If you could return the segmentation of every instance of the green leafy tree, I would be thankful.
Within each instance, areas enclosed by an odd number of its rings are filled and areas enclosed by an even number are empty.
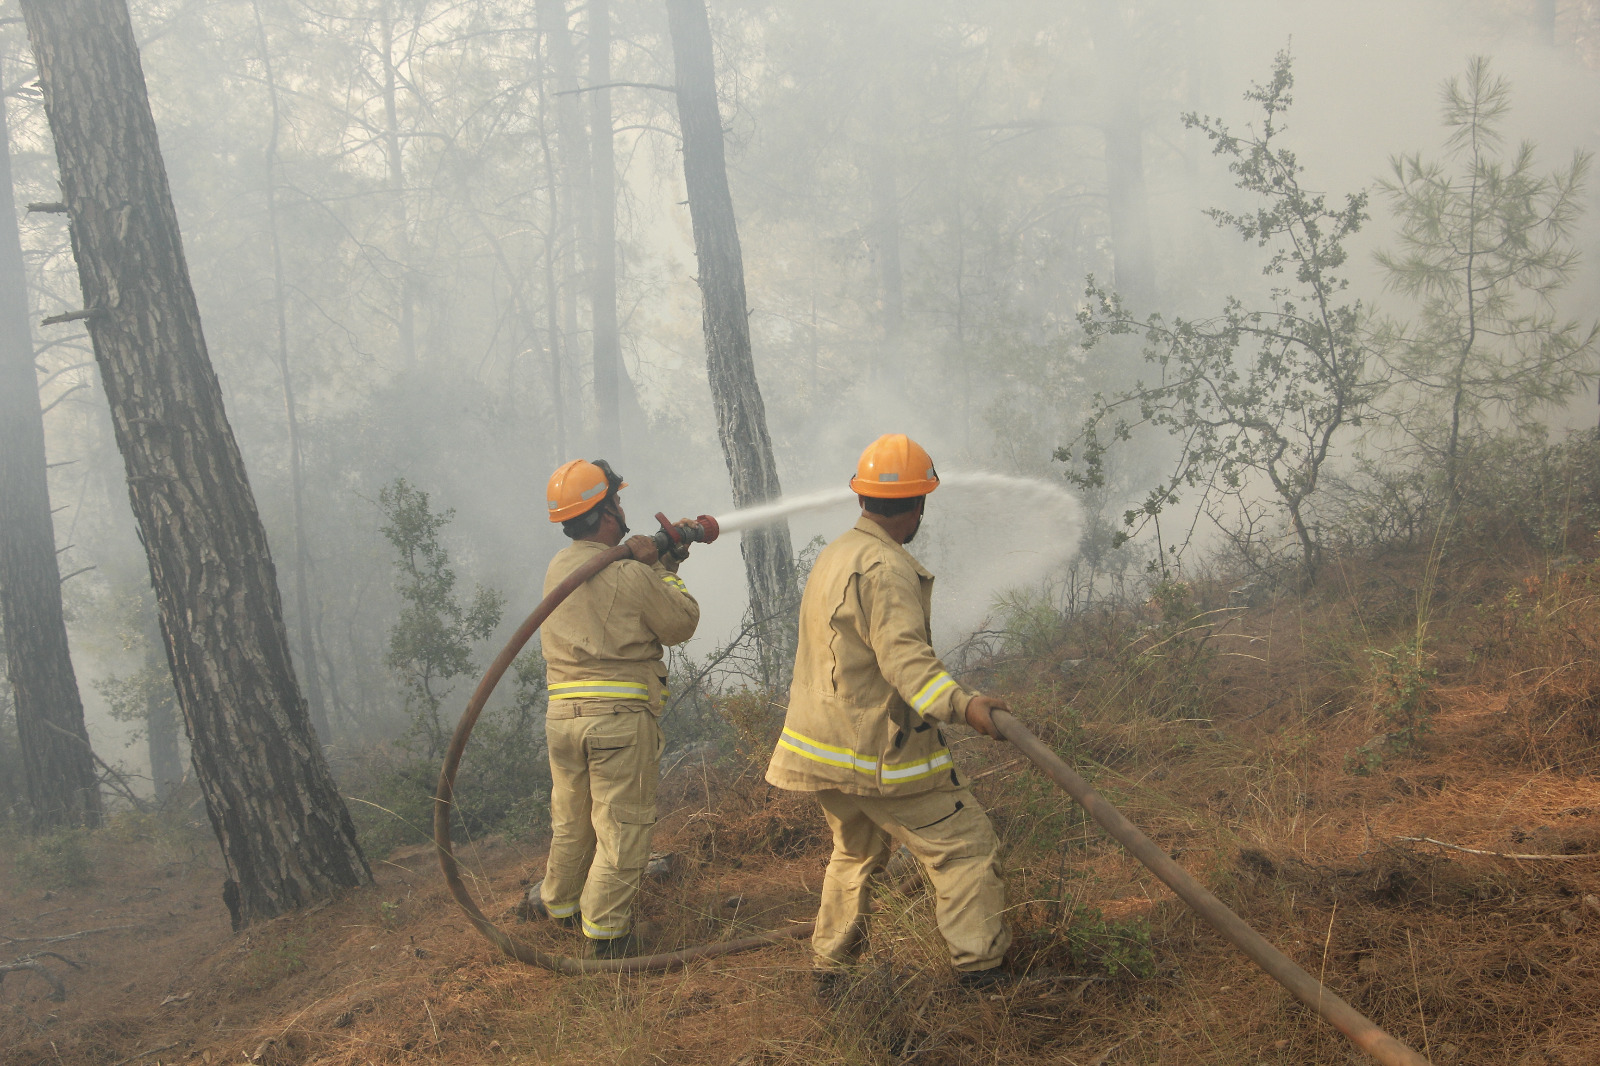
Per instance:
[[[1447,132],[1441,159],[1425,159],[1421,152],[1395,157],[1383,188],[1401,225],[1396,250],[1379,254],[1392,290],[1417,301],[1417,319],[1399,334],[1392,365],[1410,388],[1396,392],[1407,399],[1396,411],[1398,424],[1443,471],[1451,502],[1459,502],[1462,461],[1473,440],[1481,439],[1497,418],[1520,430],[1533,427],[1535,417],[1594,379],[1600,326],[1560,317],[1555,300],[1570,281],[1579,257],[1571,238],[1583,210],[1582,195],[1591,157],[1580,150],[1563,169],[1537,171],[1534,145],[1526,140],[1507,152],[1501,130],[1511,106],[1511,86],[1482,56],[1470,59],[1464,77],[1451,77],[1443,86],[1442,123]]]
[[[1142,505],[1126,512],[1118,543],[1127,541],[1193,487],[1202,490],[1201,510],[1223,496],[1247,502],[1264,480],[1296,543],[1304,581],[1315,576],[1322,548],[1309,505],[1340,433],[1369,419],[1383,382],[1373,377],[1374,337],[1366,308],[1345,296],[1345,243],[1368,219],[1365,193],[1346,194],[1341,205],[1305,188],[1296,154],[1280,145],[1293,84],[1290,55],[1278,54],[1270,83],[1253,86],[1244,98],[1261,105],[1261,123],[1238,135],[1217,119],[1186,113],[1183,124],[1202,131],[1256,205],[1250,212],[1208,211],[1215,223],[1272,252],[1262,272],[1272,281],[1269,307],[1250,311],[1238,297],[1229,297],[1219,313],[1206,319],[1134,317],[1113,293],[1090,282],[1087,307],[1078,315],[1088,349],[1119,335],[1143,335],[1145,361],[1159,370],[1158,380],[1096,399],[1079,441],[1056,452],[1062,462],[1079,456],[1084,464],[1071,476],[1086,488],[1104,485],[1107,447],[1145,425],[1164,429],[1179,442],[1171,472],[1149,491]]]
[[[449,734],[439,712],[453,679],[476,671],[471,655],[473,643],[487,638],[499,623],[505,599],[498,591],[479,585],[470,603],[464,603],[455,596],[456,575],[450,567],[448,554],[439,541],[439,533],[455,517],[453,508],[436,514],[429,507],[429,495],[399,478],[380,490],[379,505],[388,523],[381,530],[396,552],[397,590],[405,602],[391,632],[386,662],[397,673],[404,689],[414,737],[420,739],[430,760],[443,754]]]

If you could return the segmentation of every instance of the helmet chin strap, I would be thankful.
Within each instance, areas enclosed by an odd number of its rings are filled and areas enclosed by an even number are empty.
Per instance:
[[[620,528],[620,538],[625,540],[630,532],[630,528],[626,523],[618,506],[614,495],[609,494],[604,505],[609,509],[609,513],[615,518]]]

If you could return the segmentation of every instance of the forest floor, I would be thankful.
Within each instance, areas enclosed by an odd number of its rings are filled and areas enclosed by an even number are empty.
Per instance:
[[[1186,585],[1159,604],[1055,627],[990,663],[982,682],[1090,774],[1105,794],[1275,944],[1399,1038],[1443,1063],[1587,1066],[1600,1061],[1600,760],[1600,566],[1577,558],[1551,566],[1476,560],[1442,574],[1424,558],[1398,556],[1330,570],[1314,592],[1248,604],[1249,589]],[[0,855],[0,963],[31,954],[65,985],[62,1001],[37,973],[11,972],[0,985],[0,1066],[109,1066],[241,1062],[278,1066],[431,1063],[783,1064],[788,1063],[1330,1064],[1363,1061],[1342,1038],[1246,962],[1005,746],[970,737],[956,751],[1007,844],[1016,967],[1036,975],[999,995],[958,991],[943,960],[927,897],[915,872],[883,884],[859,981],[837,1004],[815,1001],[805,943],[786,943],[662,975],[561,977],[508,961],[472,931],[449,897],[426,843],[374,860],[375,885],[234,935],[229,929],[213,847],[198,830],[129,815],[93,836],[91,885],[43,890],[20,841]],[[648,883],[640,907],[662,949],[810,919],[827,854],[827,832],[814,805],[759,784],[759,752],[673,768],[664,784],[656,849],[681,856],[675,875]],[[485,913],[543,948],[568,951],[576,941],[547,925],[516,923],[511,911],[543,862],[536,842],[489,837],[460,849]],[[1431,839],[1530,860],[1471,854],[1404,837]]]

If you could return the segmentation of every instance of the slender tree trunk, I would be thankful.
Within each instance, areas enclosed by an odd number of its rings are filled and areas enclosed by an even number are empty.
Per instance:
[[[149,687],[146,697],[146,735],[151,774],[157,803],[166,802],[183,776],[178,736],[178,724],[171,696],[171,688]],[[152,619],[146,630],[146,652],[145,675],[149,677],[160,676],[161,666],[159,628]]]
[[[961,411],[961,445],[963,454],[971,454],[972,363],[967,346],[967,325],[965,219],[964,186],[965,168],[962,161],[966,150],[958,135],[956,161],[950,168],[953,208],[950,227],[955,239],[955,253],[953,257],[954,305],[954,364],[950,369],[950,381],[959,383]]]
[[[741,247],[727,178],[722,127],[717,101],[710,29],[703,0],[667,0],[687,191],[697,254],[710,387],[737,508],[777,499],[782,493],[752,357]],[[757,618],[782,619],[782,627],[766,641],[769,647],[791,647],[794,639],[795,574],[788,526],[786,522],[744,532],[741,545],[749,584],[751,608]]]
[[[101,815],[101,800],[62,610],[61,585],[49,497],[43,420],[30,331],[26,273],[16,215],[5,100],[0,99],[0,627],[5,633],[7,672],[13,692],[31,826],[35,831],[60,825],[97,824]]]
[[[191,743],[193,763],[228,872],[223,894],[236,928],[372,879],[349,817],[313,734],[292,664],[270,552],[207,352],[125,0],[22,0],[56,151],[90,332],[128,478],[131,503],[150,565],[166,652]]]
[[[611,83],[609,0],[589,0],[589,23],[590,141],[592,161],[593,242],[591,246],[594,393],[596,408],[596,448],[603,456],[618,457],[621,449],[620,398],[621,354],[616,302],[615,166],[610,90],[596,87]]]
[[[383,133],[388,176],[396,224],[396,257],[400,272],[397,299],[397,318],[398,340],[404,367],[409,371],[415,369],[417,361],[415,329],[415,297],[409,238],[409,226],[404,173],[404,163],[398,114],[398,75],[394,53],[394,23],[388,2],[383,5],[380,21],[384,82],[382,88],[385,122]]]
[[[583,118],[577,60],[564,0],[536,0],[538,25],[546,43],[547,71],[554,76],[557,143],[558,180],[551,188],[560,188],[550,211],[558,226],[554,236],[557,258],[554,282],[557,302],[549,308],[549,325],[553,340],[559,332],[559,359],[553,347],[551,377],[566,378],[573,365],[573,339],[578,335],[578,296],[583,284],[584,267],[579,250],[592,247],[591,169],[589,139]],[[569,409],[563,408],[558,434],[558,463],[568,457]],[[566,384],[565,395],[578,399],[576,380]]]
[[[1115,0],[1095,0],[1093,27],[1099,61],[1100,78],[1107,109],[1103,127],[1109,215],[1116,290],[1132,308],[1142,313],[1154,306],[1157,296],[1148,203],[1143,170],[1142,147],[1143,132],[1139,104],[1140,81],[1136,50]]]
[[[900,200],[896,162],[888,142],[892,119],[891,89],[884,85],[878,92],[876,136],[871,149],[870,188],[873,216],[874,251],[879,278],[882,351],[874,366],[880,383],[896,380],[901,368],[904,319],[904,291],[901,249]]]
[[[566,200],[560,188],[548,129],[545,102],[547,94],[541,92],[538,112],[539,136],[548,192],[548,215],[544,245],[544,275],[547,348],[547,377],[554,432],[552,466],[559,465],[566,453],[566,402],[563,386],[563,336],[559,318],[561,312],[558,264],[561,254],[560,242],[564,226],[563,206]]]
[[[281,118],[280,102],[267,37],[257,1],[251,0],[269,100],[270,129],[265,156],[267,222],[273,262],[273,287],[278,364],[288,442],[294,551],[293,568],[300,662],[311,718],[316,734],[325,744],[331,737],[321,685],[312,624],[308,579],[311,564],[304,510],[304,470],[293,380],[291,375],[287,317],[287,296],[280,233],[276,179]]]

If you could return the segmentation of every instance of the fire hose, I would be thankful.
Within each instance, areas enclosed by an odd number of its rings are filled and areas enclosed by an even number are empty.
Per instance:
[[[1171,889],[1187,905],[1270,976],[1382,1066],[1431,1066],[1426,1058],[1387,1033],[1277,949],[1185,871],[1011,714],[997,709],[991,714],[998,737],[1009,742],[1083,807],[1089,816]],[[467,889],[453,851],[450,826],[457,772],[467,741],[494,687],[535,631],[569,594],[606,566],[632,555],[627,545],[618,545],[586,562],[550,591],[512,636],[482,677],[451,737],[434,799],[434,838],[443,875],[451,893],[476,930],[509,957],[563,974],[660,972],[677,969],[694,960],[738,953],[811,934],[814,923],[802,923],[742,938],[696,945],[668,953],[617,959],[578,959],[538,950],[500,930],[483,913]],[[662,530],[654,534],[659,552],[680,548],[691,542],[712,543],[720,532],[715,519],[708,516],[674,526],[658,513]]]
[[[578,959],[541,951],[507,934],[486,917],[468,891],[453,852],[451,822],[456,776],[467,741],[490,695],[509,666],[549,615],[577,588],[608,565],[631,556],[630,548],[624,543],[598,554],[575,570],[546,595],[508,641],[481,678],[453,734],[444,761],[434,799],[434,839],[444,877],[451,894],[478,931],[505,954],[521,962],[566,974],[666,971],[679,968],[693,960],[749,951],[777,941],[809,935],[811,922],[739,939],[703,944],[664,954],[613,959]],[[660,513],[656,516],[662,528],[653,535],[660,553],[684,547],[688,543],[712,543],[720,531],[715,519],[702,514],[697,520],[673,525]]]

